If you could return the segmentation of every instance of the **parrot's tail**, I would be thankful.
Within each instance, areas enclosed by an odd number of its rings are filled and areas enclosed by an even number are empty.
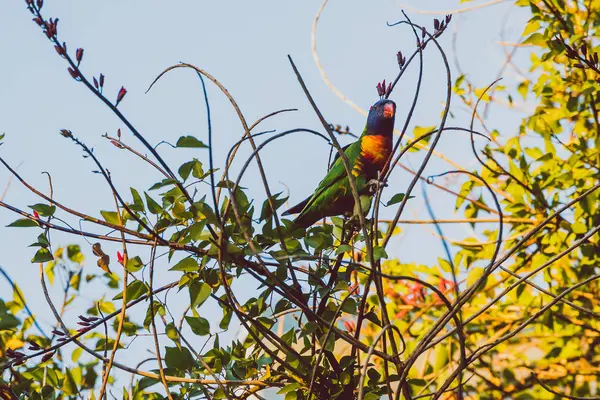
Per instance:
[[[308,228],[314,224],[322,218],[324,218],[322,216],[316,213],[303,213],[305,214],[300,214],[294,221],[294,222],[296,226],[300,226],[304,228]]]
[[[310,199],[310,197],[306,199],[299,203],[282,213],[283,216],[300,213],[305,207],[308,203]]]

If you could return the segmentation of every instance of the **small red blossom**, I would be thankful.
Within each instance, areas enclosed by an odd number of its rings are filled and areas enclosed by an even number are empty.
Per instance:
[[[418,306],[419,302],[420,301],[411,294],[403,294],[405,295],[400,295],[401,298],[406,305]]]
[[[79,72],[76,70],[70,67],[69,66],[68,70],[73,79],[78,80],[79,80]]]
[[[444,294],[445,294],[451,291],[455,288],[454,282],[443,278],[441,278],[438,284],[438,290]],[[436,294],[434,294],[435,300],[436,298],[436,303],[441,305],[443,302],[441,298]]]
[[[37,8],[40,9],[42,8],[43,4],[43,0],[37,0]]]
[[[32,341],[28,341],[29,345],[29,350],[38,350],[42,348],[37,344],[38,343]]]
[[[64,48],[60,45],[55,45],[55,49],[58,54],[62,56],[63,58],[66,53]]]
[[[398,51],[397,56],[397,60],[400,67],[403,67],[406,62],[406,57],[404,57],[401,51]]]
[[[408,285],[408,293],[400,296],[404,303],[408,305],[418,306],[420,304],[424,301],[423,285],[418,282]]]
[[[79,66],[79,63],[81,63],[83,57],[84,49],[82,48],[78,48],[76,51],[76,59]]]
[[[122,266],[124,262],[124,258],[123,254],[121,254],[118,250],[117,253],[117,258],[118,264],[119,262]]]
[[[125,148],[123,144],[122,145],[119,141],[113,140],[109,141],[115,146],[120,149],[124,149]]]
[[[41,218],[40,217],[39,213],[38,212],[34,210],[33,213],[34,217],[37,219]]]
[[[103,74],[101,73],[99,77],[99,84],[100,88],[103,88],[104,84],[104,80],[105,78]]]
[[[65,129],[61,129],[60,131],[61,135],[62,135],[67,138],[73,137],[72,136],[72,132],[69,130]]]
[[[117,105],[121,102],[125,95],[126,95],[127,91],[124,87],[121,87],[121,88],[118,93],[117,98],[116,105]]]
[[[34,22],[40,26],[42,26],[44,23],[43,19],[39,17],[37,17],[33,19]]]
[[[438,285],[438,289],[444,293],[446,293],[454,289],[454,282],[443,278],[439,281]]]
[[[42,357],[41,361],[42,363],[47,361],[53,357],[55,353],[56,352],[51,352],[49,353],[48,353]]]
[[[349,320],[345,321],[344,322],[344,326],[346,330],[350,333],[354,333],[356,330],[356,325],[355,321]]]
[[[386,86],[386,83],[385,78],[382,82],[377,84],[377,89],[378,95],[382,98],[387,95],[391,92],[391,88],[392,84],[390,82],[390,84]]]
[[[94,86],[96,89],[97,90],[99,89],[99,85],[97,80],[96,77],[93,77],[93,82]]]
[[[58,18],[54,19],[50,18],[47,23],[46,21],[45,24],[45,33],[49,39],[50,38],[55,37],[57,34],[57,24],[59,20]]]

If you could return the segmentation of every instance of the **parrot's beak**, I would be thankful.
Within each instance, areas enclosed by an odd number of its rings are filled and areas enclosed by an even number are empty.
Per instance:
[[[393,104],[391,103],[385,104],[383,112],[384,118],[390,118],[394,117],[395,112],[395,108]]]

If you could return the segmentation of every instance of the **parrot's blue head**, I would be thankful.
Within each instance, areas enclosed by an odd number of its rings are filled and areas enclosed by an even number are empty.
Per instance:
[[[370,109],[367,121],[367,135],[380,135],[391,136],[393,132],[396,110],[396,105],[393,101],[386,99],[381,99],[373,105]]]

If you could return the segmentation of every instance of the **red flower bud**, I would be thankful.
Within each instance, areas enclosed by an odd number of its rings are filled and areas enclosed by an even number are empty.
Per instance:
[[[30,345],[29,349],[32,350],[38,350],[42,348],[37,344],[38,343],[32,341],[28,341],[29,345]]]
[[[356,323],[353,321],[344,321],[344,326],[349,333],[352,333],[356,331]]]
[[[42,8],[43,4],[43,0],[37,0],[37,8],[40,9]]]
[[[42,363],[47,361],[53,357],[55,353],[55,351],[48,353],[42,357],[41,361]]]
[[[73,78],[77,80],[79,79],[79,72],[76,70],[70,67],[69,66],[68,70],[70,74],[72,77]]]
[[[76,51],[76,59],[78,63],[78,66],[81,61],[83,56],[84,50],[83,48],[78,48]]]
[[[119,263],[123,265],[124,261],[124,257],[118,250],[117,252],[117,257],[118,263]]]
[[[45,23],[44,22],[41,17],[37,17],[33,19],[34,22],[40,26],[41,26]]]
[[[103,74],[100,74],[99,80],[99,84],[100,88],[103,88],[104,84],[104,80],[105,78]]]
[[[65,129],[61,129],[60,132],[62,136],[63,134],[63,136],[68,138],[72,137],[72,132],[69,130]]]
[[[65,51],[63,47],[59,45],[55,45],[56,52],[60,55],[64,57],[65,53]]]
[[[93,78],[93,82],[94,86],[96,89],[97,90],[99,89],[99,85],[97,80],[94,76]]]
[[[33,213],[34,217],[37,219],[41,218],[40,217],[39,213],[38,212],[34,210]]]
[[[26,0],[26,4],[29,6],[31,6],[33,4],[33,0]]]
[[[127,91],[123,86],[119,91],[118,94],[116,102],[116,106],[121,102],[125,95],[126,95]]]

